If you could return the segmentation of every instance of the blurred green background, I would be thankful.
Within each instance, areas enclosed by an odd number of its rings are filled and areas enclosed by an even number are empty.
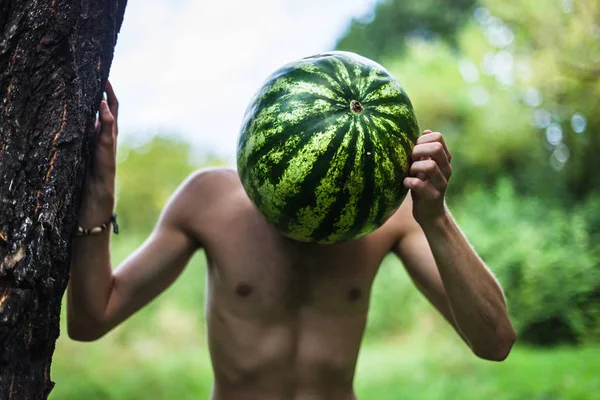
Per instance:
[[[413,286],[397,259],[387,258],[375,282],[365,343],[361,351],[355,383],[359,399],[480,399],[517,400],[600,399],[600,2],[596,0],[522,0],[516,3],[498,0],[389,0],[378,3],[372,13],[352,21],[336,47],[356,52],[381,62],[402,82],[413,102],[422,128],[443,131],[452,153],[454,171],[446,201],[465,233],[503,285],[519,340],[505,363],[478,361]],[[57,385],[50,399],[208,399],[213,377],[204,335],[204,257],[199,253],[175,285],[158,299],[101,340],[93,343],[76,343],[67,338],[64,319],[51,373]],[[140,245],[153,226],[163,205],[182,180],[197,167],[228,163],[210,154],[199,154],[185,141],[158,135],[142,144],[119,144],[118,205],[122,234],[114,237],[112,251],[114,266]]]

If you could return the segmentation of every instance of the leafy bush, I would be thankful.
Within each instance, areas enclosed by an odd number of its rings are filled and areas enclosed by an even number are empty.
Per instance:
[[[125,142],[119,145],[118,154],[117,185],[117,211],[122,229],[129,234],[138,232],[147,233],[151,231],[155,224],[161,211],[168,200],[186,177],[196,169],[209,165],[224,165],[223,161],[209,154],[195,154],[189,142],[170,137],[156,135],[151,137],[147,142],[141,145],[137,145]]]
[[[366,340],[376,339],[401,333],[405,333],[413,330],[418,319],[425,312],[434,310],[429,308],[425,299],[417,290],[398,259],[394,256],[389,256],[384,261],[373,284],[368,319],[368,328],[366,332]]]
[[[508,300],[510,312],[521,339],[532,343],[549,345],[561,342],[580,342],[600,339],[600,262],[597,256],[600,248],[597,241],[591,240],[597,226],[592,222],[600,220],[600,212],[590,204],[568,210],[539,199],[518,197],[510,183],[504,181],[491,191],[482,189],[465,196],[457,207],[456,218],[474,246],[502,283]]]

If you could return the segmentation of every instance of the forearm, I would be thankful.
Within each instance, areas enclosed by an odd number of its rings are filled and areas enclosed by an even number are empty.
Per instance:
[[[68,290],[68,301],[67,306],[69,334],[74,338],[83,340],[91,339],[100,334],[113,284],[113,276],[110,261],[109,245],[110,241],[110,228],[100,233],[86,236],[78,236],[73,239],[73,245],[70,282]],[[83,203],[79,223],[86,228],[97,226],[107,221],[112,213],[114,201],[110,199],[102,201],[88,201]]]
[[[509,319],[504,295],[500,286],[492,274],[470,245],[454,221],[448,210],[442,216],[422,225],[440,273],[450,308],[454,317],[456,324],[476,354],[487,359],[504,359],[514,341],[514,331]]]

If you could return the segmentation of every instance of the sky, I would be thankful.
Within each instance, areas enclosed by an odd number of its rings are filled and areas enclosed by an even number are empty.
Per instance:
[[[215,153],[229,161],[234,161],[237,139],[243,116],[250,99],[270,74],[279,67],[293,60],[333,49],[337,38],[345,31],[352,17],[367,18],[377,0],[129,0],[109,77],[120,103],[119,116],[120,138],[133,143],[143,142],[157,133],[176,135],[189,141],[197,151]]]

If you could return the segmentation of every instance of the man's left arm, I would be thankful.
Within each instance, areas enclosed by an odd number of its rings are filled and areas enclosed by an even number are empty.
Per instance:
[[[441,134],[425,131],[414,148],[410,176],[403,183],[412,191],[403,208],[412,205],[413,223],[408,223],[395,250],[418,287],[455,328],[477,356],[489,360],[502,361],[507,357],[515,340],[515,332],[508,315],[505,298],[500,285],[462,233],[445,205],[444,195],[451,173],[449,152]]]

